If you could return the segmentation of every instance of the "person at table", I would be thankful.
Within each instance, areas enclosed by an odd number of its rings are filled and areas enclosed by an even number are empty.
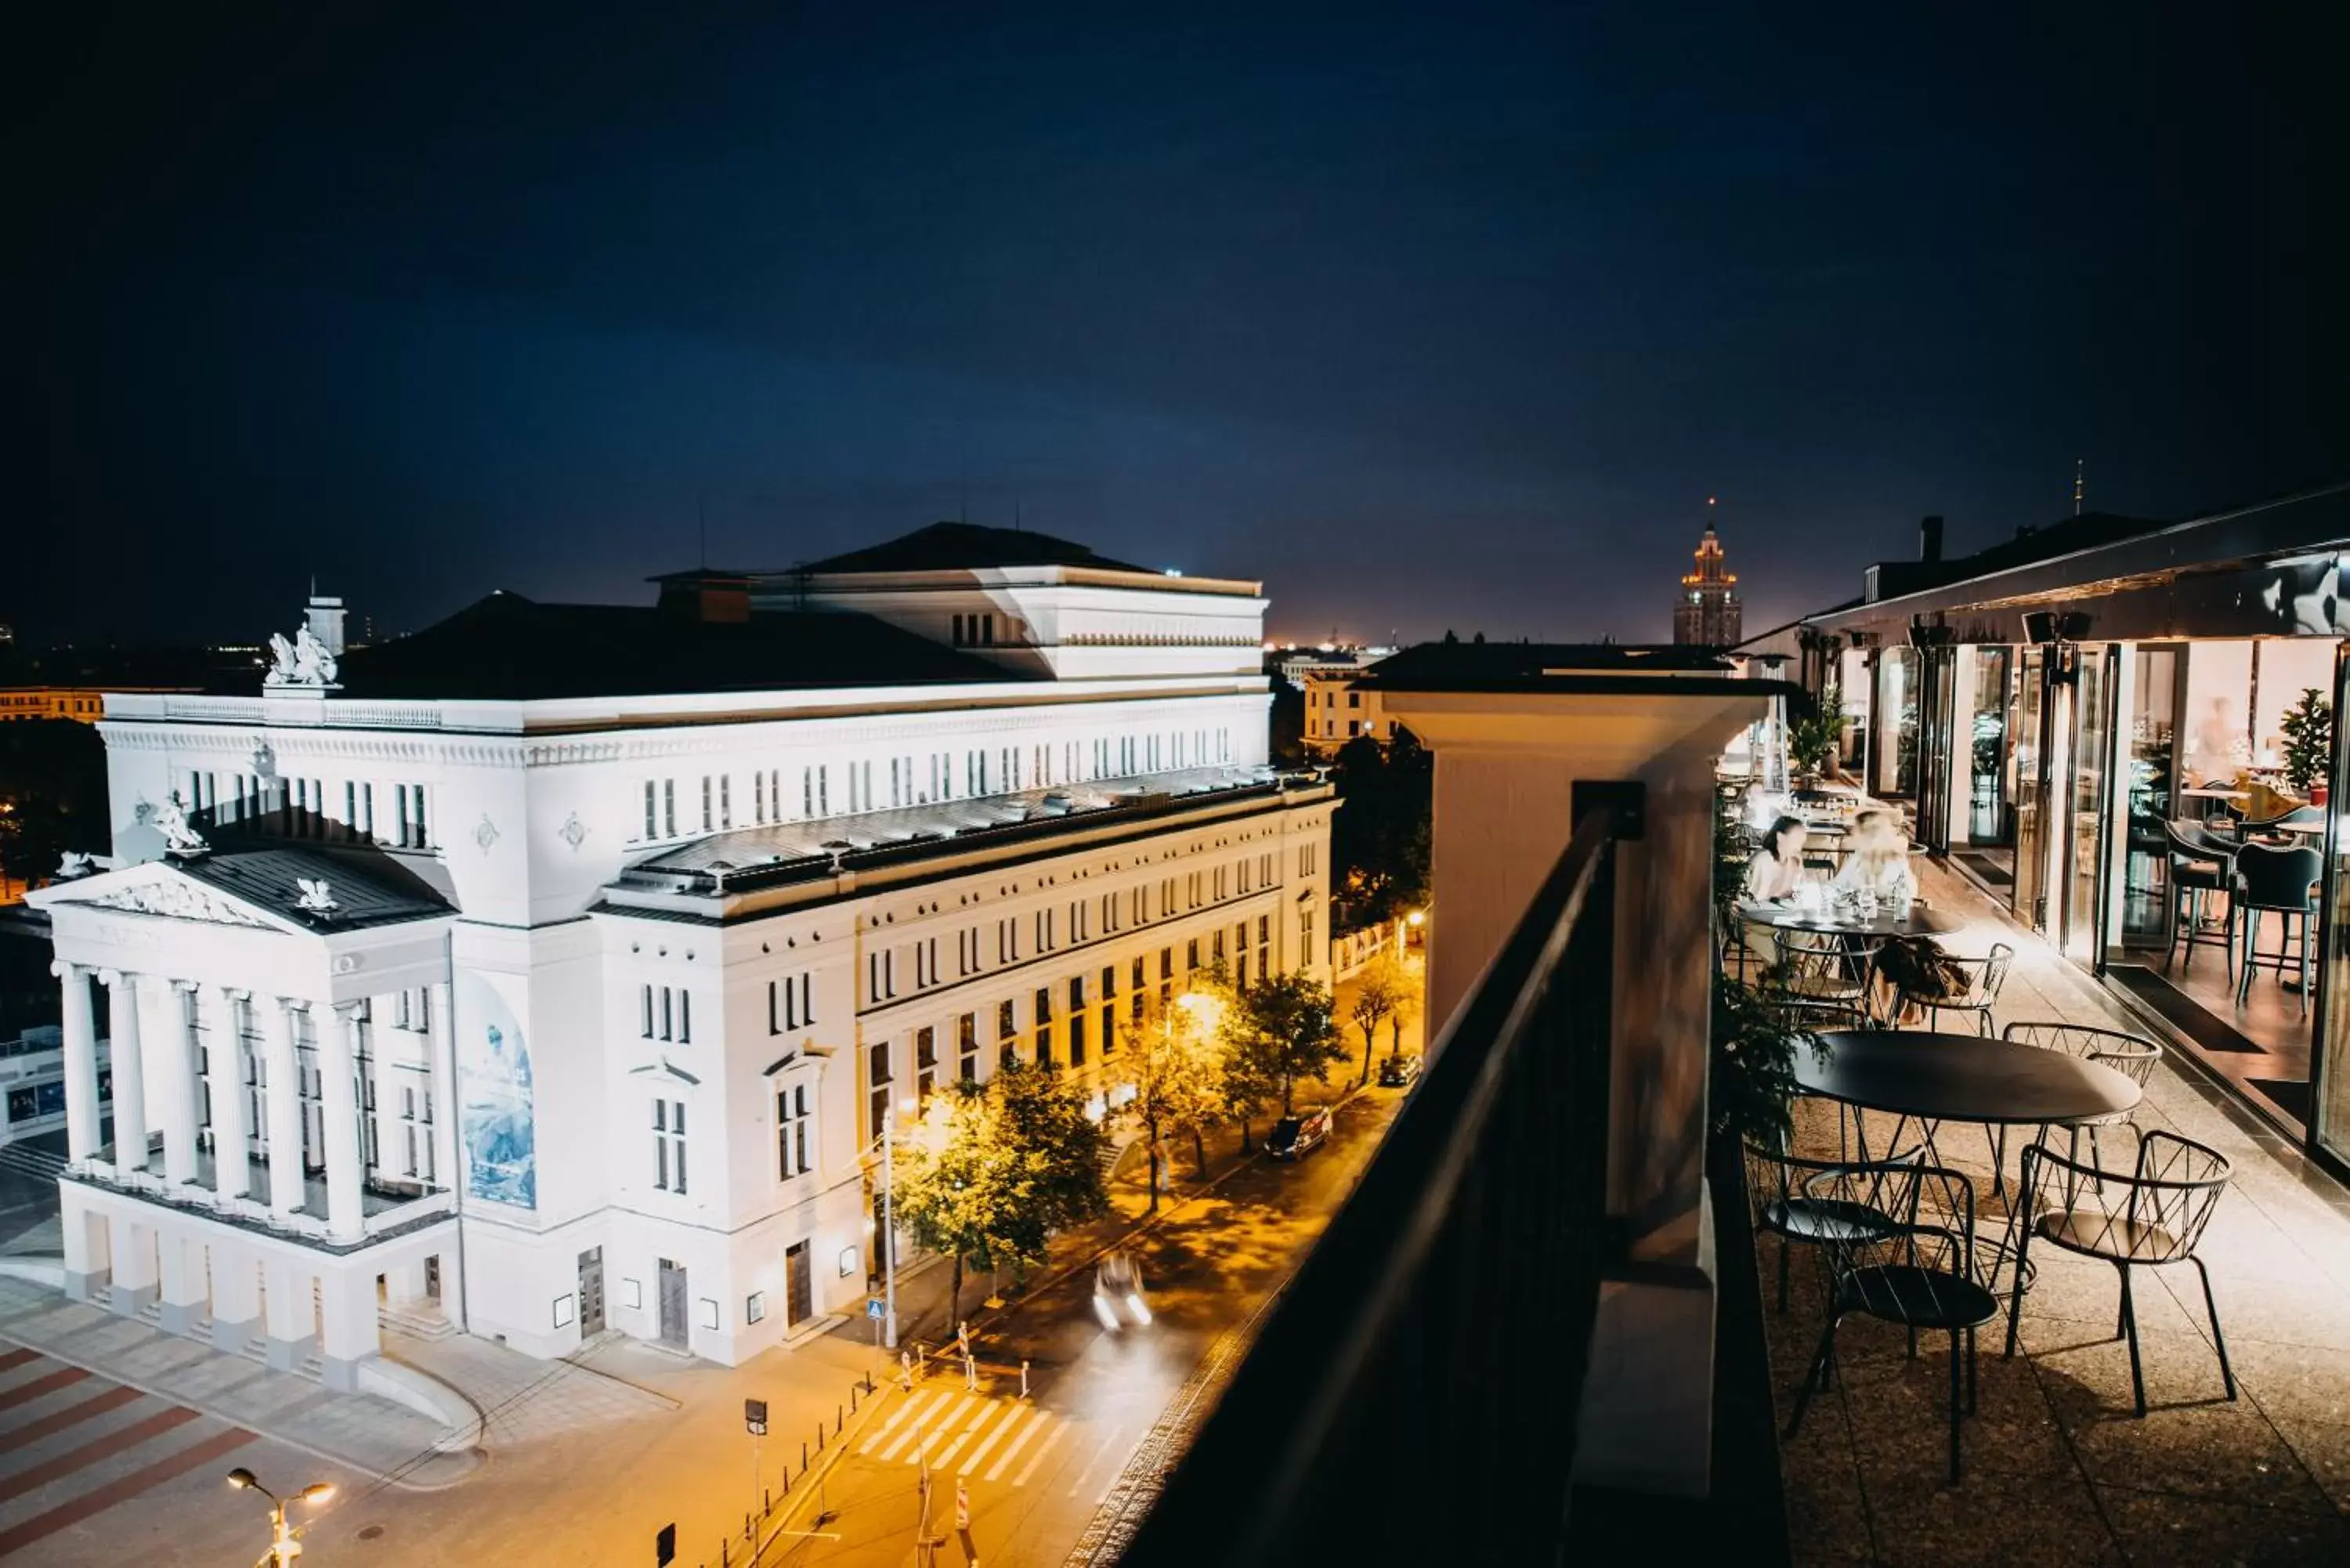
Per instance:
[[[1917,882],[1909,862],[1908,839],[1890,813],[1872,808],[1857,815],[1849,838],[1849,854],[1831,882],[1832,890],[1872,893],[1880,902],[1901,906],[1917,898]]]
[[[1782,815],[1773,821],[1747,866],[1742,895],[1750,902],[1784,901],[1794,897],[1803,879],[1803,857],[1807,839],[1806,826],[1798,817]]]

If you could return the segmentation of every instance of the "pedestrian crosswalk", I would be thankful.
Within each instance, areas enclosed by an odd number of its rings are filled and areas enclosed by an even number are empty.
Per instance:
[[[858,1446],[857,1454],[883,1463],[928,1464],[931,1469],[989,1482],[1007,1481],[1013,1486],[1024,1486],[1066,1436],[1067,1419],[1024,1400],[980,1394],[959,1386],[919,1391],[909,1397]]]
[[[27,1348],[0,1345],[0,1561],[55,1561],[53,1536],[233,1452],[255,1439],[252,1432],[59,1362]]]

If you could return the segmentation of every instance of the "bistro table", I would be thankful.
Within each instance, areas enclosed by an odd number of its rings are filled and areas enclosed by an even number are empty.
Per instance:
[[[1823,1051],[1797,1050],[1794,1075],[1802,1093],[1919,1121],[1930,1152],[1933,1126],[1946,1120],[1995,1126],[2074,1126],[2126,1115],[2140,1103],[2144,1090],[2127,1075],[2106,1065],[2039,1046],[1976,1035],[1913,1031],[1870,1030],[1825,1033],[1818,1037]],[[2012,1250],[2012,1238],[1998,1242],[1991,1274]]]
[[[1838,909],[1830,903],[1814,909],[1775,902],[1740,902],[1737,912],[1742,920],[1780,929],[1830,934],[1861,940],[1880,941],[1893,937],[1944,935],[1960,929],[1965,922],[1952,914],[1914,902],[1906,914],[1882,906],[1875,914],[1864,917],[1856,909]]]

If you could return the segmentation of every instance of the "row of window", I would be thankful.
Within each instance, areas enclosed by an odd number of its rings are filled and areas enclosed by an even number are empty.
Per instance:
[[[1337,706],[1338,691],[1309,685],[1307,689],[1308,707],[1334,708]],[[1358,709],[1362,708],[1361,691],[1348,688],[1345,692],[1347,708]]]
[[[817,819],[834,815],[837,782],[841,811],[851,814],[983,796],[1037,787],[1230,762],[1229,729],[1097,738],[1086,746],[1078,742],[898,755],[886,759],[886,775],[870,760],[803,766],[795,792],[787,792],[784,769],[752,772],[745,826]],[[691,780],[645,778],[640,784],[642,813],[638,842],[656,842],[736,827],[733,776],[714,773]]]
[[[1267,851],[1237,861],[1069,902],[1065,908],[1040,909],[1024,917],[1004,917],[994,921],[994,963],[1005,965],[1143,926],[1270,888],[1278,883],[1278,852]],[[899,951],[908,951],[914,994],[946,982],[937,938],[923,938],[904,948],[869,951],[864,1003],[875,1006],[899,997]],[[972,925],[956,932],[956,981],[984,972],[981,928]],[[1301,875],[1310,875],[1315,848],[1309,845],[1300,849]]]
[[[426,785],[394,782],[384,791],[384,814],[379,818],[377,783],[369,780],[344,779],[337,789],[316,777],[267,778],[256,774],[231,774],[224,804],[221,774],[208,769],[191,772],[182,803],[196,826],[251,824],[291,836],[318,838],[354,837],[399,848],[425,849],[432,846]]]

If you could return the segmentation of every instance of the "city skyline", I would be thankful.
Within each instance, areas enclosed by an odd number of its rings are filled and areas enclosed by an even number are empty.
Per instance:
[[[257,638],[316,573],[390,629],[422,627],[495,586],[546,598],[639,602],[645,576],[704,559],[785,565],[950,517],[1042,529],[1123,557],[1263,579],[1284,631],[1662,640],[1659,597],[1710,493],[1762,627],[1849,595],[1848,561],[1908,555],[1920,514],[1946,515],[1955,554],[2067,514],[2078,461],[2093,511],[2181,517],[2339,478],[2341,308],[2317,296],[2314,56],[2254,20],[2122,31],[2052,16],[2023,36],[1964,19],[1679,17],[1497,11],[1442,23],[1399,11],[1333,28],[1188,14],[1186,25],[820,18],[726,30],[642,17],[598,29],[484,19],[460,36],[420,16],[268,23],[147,16],[98,45],[86,16],[44,17],[26,204],[33,240],[15,257],[22,515],[40,519],[0,609],[27,638]]]

